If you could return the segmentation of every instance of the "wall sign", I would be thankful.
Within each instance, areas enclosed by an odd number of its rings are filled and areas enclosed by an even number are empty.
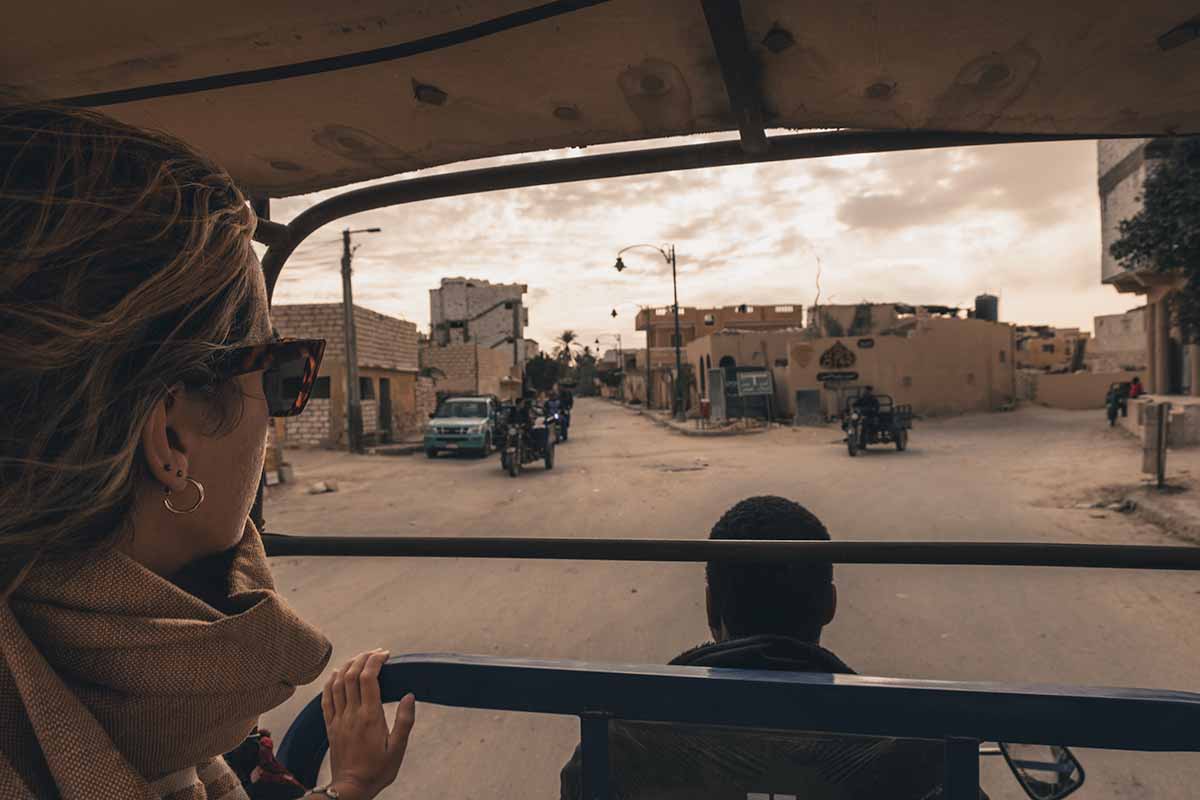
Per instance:
[[[772,391],[771,374],[767,371],[748,371],[737,373],[738,395],[743,396],[770,395]]]
[[[819,372],[816,377],[818,381],[825,383],[842,383],[857,380],[859,376],[858,372],[846,371],[834,371],[830,372]]]
[[[839,341],[823,353],[819,360],[819,364],[822,368],[836,370],[843,370],[853,366],[856,362],[856,355]]]

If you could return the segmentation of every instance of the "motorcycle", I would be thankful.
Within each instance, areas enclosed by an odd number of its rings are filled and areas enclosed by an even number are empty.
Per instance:
[[[510,417],[505,426],[505,444],[501,454],[501,468],[514,478],[519,475],[524,465],[541,460],[547,470],[553,469],[555,461],[555,439],[551,434],[551,429],[555,427],[546,416],[540,422],[524,422]]]

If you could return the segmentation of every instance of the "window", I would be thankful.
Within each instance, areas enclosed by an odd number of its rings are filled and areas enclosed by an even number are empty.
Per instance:
[[[701,356],[699,373],[700,381],[700,393],[703,395],[706,391],[706,374],[704,368],[704,360]]]
[[[794,313],[795,309],[794,306],[788,305],[783,306],[777,306],[773,309],[777,313]]]
[[[1041,350],[1045,353],[1055,353],[1055,345],[1051,344],[1042,345]]]
[[[330,378],[326,376],[316,378],[310,395],[310,399],[329,399],[331,388]]]
[[[715,316],[712,314],[706,314],[703,319],[704,325],[709,326],[715,325]]]
[[[788,367],[789,363],[787,358],[777,358],[774,362],[775,367],[783,368]]]
[[[902,385],[905,387],[911,387],[913,383],[911,376],[905,376],[902,380]]]
[[[1005,351],[999,351],[999,363],[1006,363],[1007,358],[1006,357],[1007,355]]]
[[[364,377],[359,379],[360,391],[360,398],[363,400],[371,400],[375,399],[374,382],[369,378]]]
[[[966,377],[966,381],[967,385],[975,385],[975,375],[972,373],[968,373]]]

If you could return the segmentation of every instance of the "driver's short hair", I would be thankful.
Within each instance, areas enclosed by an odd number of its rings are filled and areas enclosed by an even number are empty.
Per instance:
[[[831,563],[757,563],[707,562],[706,574],[713,607],[731,635],[742,636],[761,634],[789,635],[817,631],[827,618],[833,575]],[[741,501],[727,511],[713,527],[709,538],[715,540],[755,539],[829,541],[831,536],[818,518],[798,503],[776,496],[757,496]]]

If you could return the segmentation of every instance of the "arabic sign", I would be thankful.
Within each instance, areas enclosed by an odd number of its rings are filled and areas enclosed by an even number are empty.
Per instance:
[[[854,366],[856,359],[855,354],[848,348],[839,341],[820,355],[819,365],[825,369],[842,370]]]
[[[737,377],[738,388],[737,395],[742,396],[770,395],[772,391],[771,375],[769,371],[738,372]]]
[[[833,372],[819,372],[816,377],[818,381],[825,383],[842,383],[857,380],[859,376],[858,372],[844,371],[837,371]]]

